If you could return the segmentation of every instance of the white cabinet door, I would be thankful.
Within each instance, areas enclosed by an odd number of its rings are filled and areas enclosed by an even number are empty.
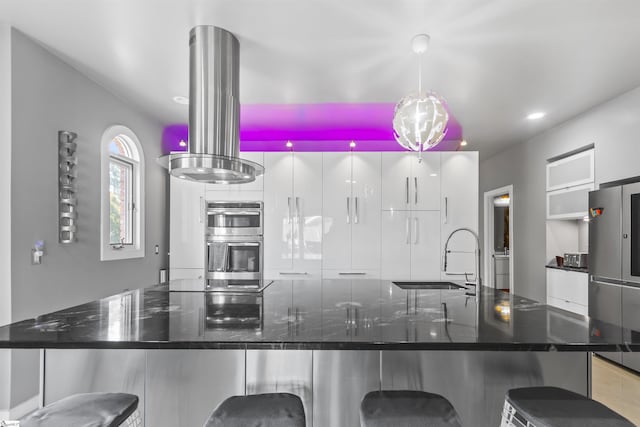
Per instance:
[[[351,154],[342,152],[325,152],[323,156],[323,224],[322,259],[322,269],[338,269],[347,272],[351,267],[351,225],[352,217],[351,213],[354,208],[351,204],[351,182],[352,178],[351,167]]]
[[[547,268],[547,297],[552,298],[584,306],[588,306],[588,274],[586,273]]]
[[[595,175],[594,148],[547,164],[547,183],[546,188],[549,191],[595,182]]]
[[[263,185],[264,177],[261,175],[252,182],[243,184],[206,184],[206,191],[216,191],[227,192],[232,194],[247,191],[263,191]],[[260,152],[240,152],[239,157],[242,159],[254,162],[264,166],[264,153]]]
[[[264,155],[266,173],[264,179],[264,257],[265,277],[272,278],[280,272],[290,272],[293,267],[293,249],[292,245],[293,221],[293,154],[284,152],[272,152]]]
[[[440,278],[440,215],[438,211],[414,211],[410,220],[411,232],[411,280],[436,280]]]
[[[422,153],[422,159],[419,163],[415,154],[409,156],[412,171],[410,179],[410,201],[412,210],[440,210],[440,169],[441,153],[432,152]]]
[[[478,170],[478,152],[442,152],[441,157],[441,212],[441,251],[443,251],[445,243],[451,232],[462,227],[469,228],[477,234],[478,230],[479,183]],[[449,247],[452,251],[448,257],[448,271],[457,273],[466,272],[474,272],[477,258],[475,254],[476,242],[472,235],[466,232],[458,232],[451,240]],[[446,278],[444,272],[441,277]]]
[[[410,199],[411,157],[405,152],[385,152],[381,154],[382,158],[381,162],[382,172],[382,210],[407,210],[411,208]]]
[[[172,177],[170,179],[170,270],[190,268],[204,270],[204,262],[205,256],[204,252],[205,230],[204,184]]]
[[[323,186],[322,153],[308,152],[306,153],[294,153],[293,158],[293,197],[292,201],[293,215],[293,269],[297,272],[320,273],[322,258],[322,202]]]
[[[381,250],[381,278],[392,280],[410,280],[411,276],[411,256],[410,215],[410,211],[403,211],[396,210],[392,211],[382,211],[382,216],[381,237],[382,235]]]
[[[588,215],[588,204],[589,192],[594,190],[594,186],[592,183],[569,188],[547,192],[547,219],[581,219]]]
[[[352,200],[353,206],[351,226],[351,264],[353,271],[368,270],[379,271],[380,265],[381,192],[381,153],[352,153]]]

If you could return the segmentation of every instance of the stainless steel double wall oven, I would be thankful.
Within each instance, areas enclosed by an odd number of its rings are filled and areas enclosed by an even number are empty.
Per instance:
[[[206,244],[205,251],[206,279],[234,280],[261,280],[263,273],[263,203],[258,201],[208,201],[206,209]]]

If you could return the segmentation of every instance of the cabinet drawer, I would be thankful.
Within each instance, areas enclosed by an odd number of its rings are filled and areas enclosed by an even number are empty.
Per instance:
[[[575,272],[553,269],[547,269],[547,296],[549,297],[572,302],[584,306],[588,306],[588,274],[579,272]]]
[[[322,270],[322,279],[346,279],[350,280],[365,279],[380,279],[380,274],[379,270],[351,270],[348,269],[344,270]]]
[[[268,280],[321,280],[321,275],[320,271],[314,271],[292,270],[284,270],[272,271],[266,270],[264,276],[264,278]]]
[[[203,279],[204,273],[204,269],[177,268],[172,268],[169,272],[169,276],[170,280],[181,279]]]
[[[585,316],[589,315],[588,314],[588,307],[574,302],[569,301],[551,297],[547,297],[547,304],[554,307],[558,308],[578,314]]]

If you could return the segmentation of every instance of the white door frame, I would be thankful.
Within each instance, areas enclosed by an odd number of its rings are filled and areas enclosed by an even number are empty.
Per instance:
[[[494,210],[493,199],[498,196],[508,194],[510,199],[509,212],[509,243],[510,247],[509,268],[509,290],[512,295],[514,291],[514,260],[515,256],[514,245],[514,202],[513,185],[509,185],[503,187],[488,191],[484,193],[484,262],[484,282],[488,287],[490,283],[495,288],[495,284],[491,278],[492,271],[491,262],[491,256],[493,249],[490,244],[494,240],[490,237],[494,235]]]

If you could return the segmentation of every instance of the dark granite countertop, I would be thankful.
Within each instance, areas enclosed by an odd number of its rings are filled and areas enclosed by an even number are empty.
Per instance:
[[[548,265],[550,264],[546,265],[546,268],[556,269],[575,272],[586,273],[588,274],[589,271],[587,267],[572,267],[553,265]]]
[[[272,349],[477,350],[524,351],[640,351],[640,333],[560,310],[532,300],[483,287],[481,303],[461,290],[403,290],[388,281],[370,280],[325,280],[321,281],[275,281],[260,295],[226,295],[198,292],[169,292],[166,285],[127,292],[32,319],[0,327],[0,348],[61,348]]]

